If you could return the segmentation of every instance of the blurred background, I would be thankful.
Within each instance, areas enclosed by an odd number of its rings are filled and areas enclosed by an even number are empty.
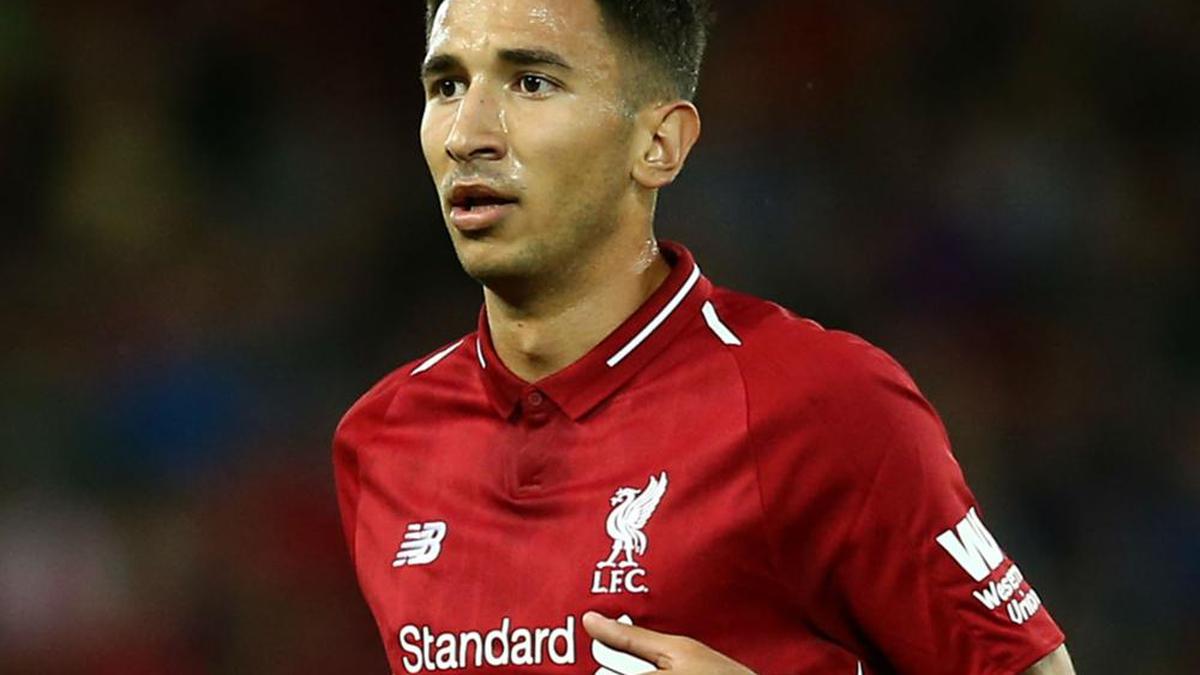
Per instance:
[[[383,652],[344,552],[332,489],[328,441],[343,410],[385,372],[473,329],[481,293],[460,271],[441,223],[416,136],[423,99],[416,75],[424,38],[420,3],[373,0],[316,3],[111,0],[107,2],[1,0],[0,25],[0,672],[50,674],[387,673]],[[681,180],[663,196],[658,234],[687,243],[715,282],[763,296],[881,345],[907,366],[942,415],[993,532],[1023,567],[1066,632],[1080,673],[1200,673],[1200,84],[1200,6],[1191,0],[1132,2],[1065,0],[872,2],[865,0],[716,0],[719,19],[700,91],[705,136]]]

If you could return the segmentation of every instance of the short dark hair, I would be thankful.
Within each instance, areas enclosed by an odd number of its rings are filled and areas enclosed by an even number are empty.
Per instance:
[[[706,0],[595,0],[599,5],[606,28],[640,59],[645,59],[652,69],[638,78],[642,95],[678,97],[690,100],[694,98],[698,85],[700,68],[713,15]],[[428,38],[434,15],[445,0],[427,0],[426,33]]]

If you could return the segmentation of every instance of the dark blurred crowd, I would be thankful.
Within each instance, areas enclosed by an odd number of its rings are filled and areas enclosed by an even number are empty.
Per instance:
[[[329,439],[342,411],[383,373],[473,329],[481,293],[457,268],[418,146],[423,19],[420,4],[374,0],[352,3],[77,1],[0,1],[0,507],[0,673],[305,675],[388,672],[378,636],[356,587],[339,529],[329,466]],[[1057,0],[892,3],[863,0],[716,0],[718,22],[700,89],[705,134],[684,175],[660,201],[658,235],[686,242],[715,282],[767,297],[830,326],[861,334],[905,363],[940,413],[993,532],[1020,564],[1066,632],[1080,673],[1200,673],[1200,64],[1200,6],[1191,0],[1132,2]]]

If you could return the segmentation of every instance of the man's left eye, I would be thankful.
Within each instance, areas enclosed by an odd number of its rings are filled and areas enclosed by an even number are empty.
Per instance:
[[[522,75],[516,84],[522,93],[531,94],[544,94],[553,90],[556,85],[546,77],[535,75]]]

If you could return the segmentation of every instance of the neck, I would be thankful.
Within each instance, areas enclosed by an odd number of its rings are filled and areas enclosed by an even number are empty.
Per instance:
[[[485,301],[490,332],[496,352],[509,370],[527,382],[535,382],[564,368],[580,358],[604,339],[640,307],[668,276],[670,269],[652,237],[601,254],[581,265],[574,266],[570,278],[556,278],[552,284],[541,284],[537,293],[525,295],[515,302],[485,287]]]

